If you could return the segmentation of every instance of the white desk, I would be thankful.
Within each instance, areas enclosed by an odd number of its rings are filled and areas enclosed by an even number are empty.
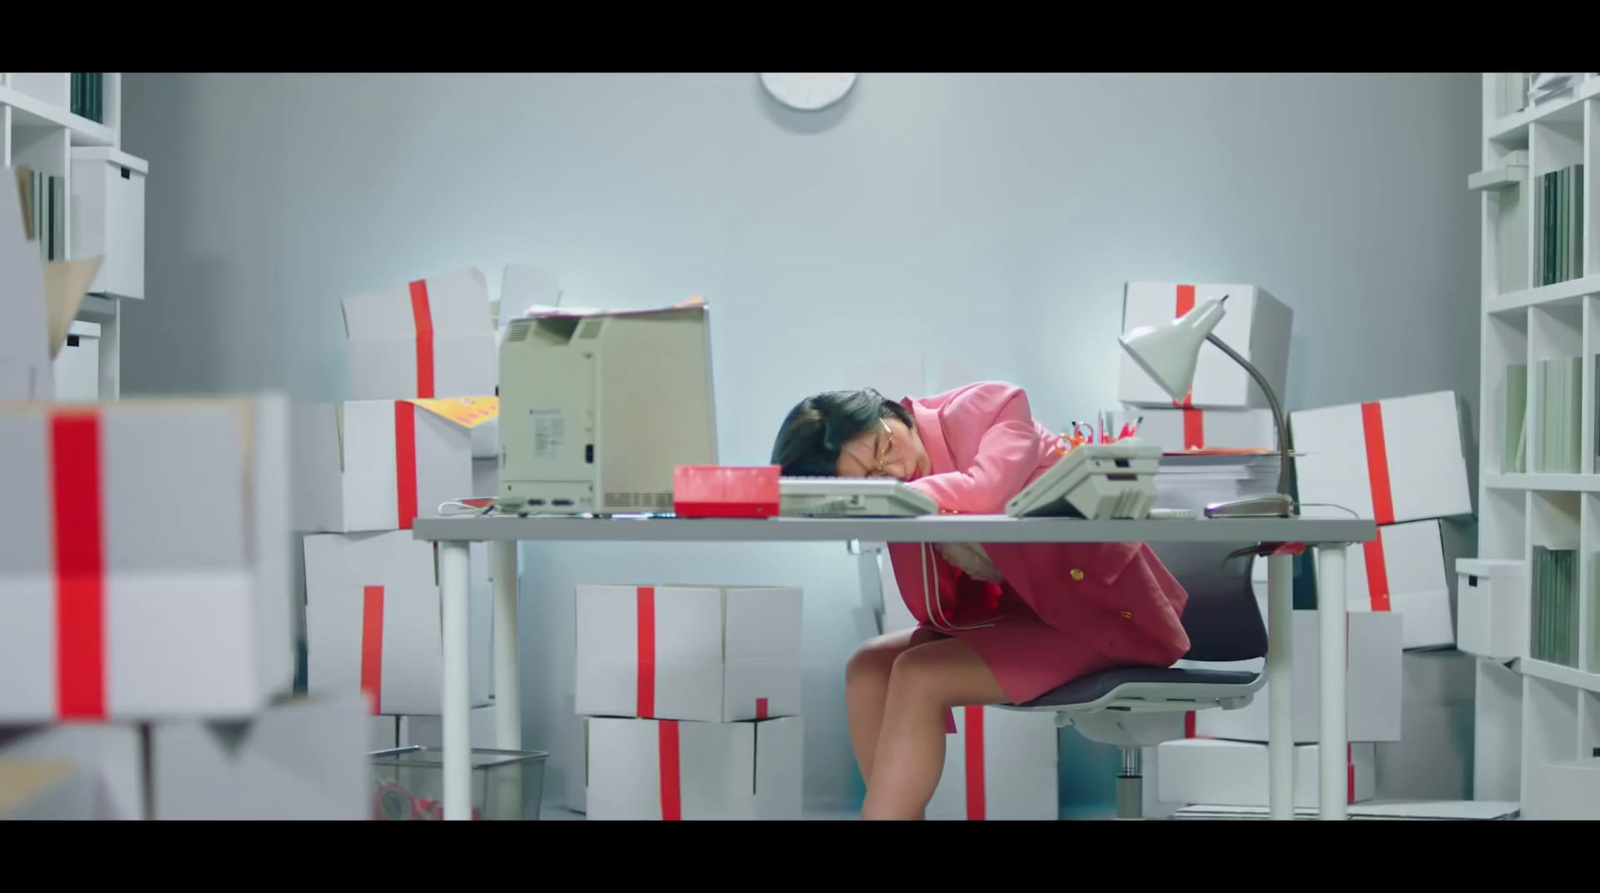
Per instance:
[[[499,748],[521,749],[517,609],[518,594],[516,544],[520,541],[698,542],[987,542],[991,543],[1176,542],[1295,542],[1315,546],[1318,552],[1320,645],[1320,816],[1324,819],[1346,819],[1346,658],[1345,547],[1377,537],[1371,519],[1251,519],[1092,521],[1065,519],[1014,519],[1002,516],[947,515],[902,519],[669,519],[472,516],[415,520],[414,537],[438,543],[443,620],[443,803],[445,819],[470,818],[468,544],[490,542],[495,599],[494,631],[497,731]],[[1269,697],[1270,816],[1282,820],[1293,819],[1294,743],[1292,739],[1292,559],[1285,555],[1269,558],[1269,651],[1266,663]]]

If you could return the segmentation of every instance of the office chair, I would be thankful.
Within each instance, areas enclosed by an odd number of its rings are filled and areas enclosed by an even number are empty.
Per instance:
[[[1006,709],[1056,712],[1058,726],[1073,725],[1088,740],[1120,747],[1124,766],[1116,782],[1117,819],[1142,818],[1142,749],[1175,738],[1183,713],[1211,708],[1236,709],[1246,706],[1265,683],[1265,667],[1260,672],[1173,668],[1120,668],[1078,679],[1024,704],[1005,705]],[[1251,554],[1230,557],[1232,553],[1256,544],[1151,544],[1151,548],[1188,592],[1188,601],[1181,621],[1192,643],[1186,661],[1229,662],[1265,657],[1268,649],[1267,632],[1251,585]]]

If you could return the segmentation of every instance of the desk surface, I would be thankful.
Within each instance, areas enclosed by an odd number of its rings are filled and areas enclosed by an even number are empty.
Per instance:
[[[1259,542],[1354,543],[1376,538],[1376,524],[1370,519],[1185,519],[1093,521],[1043,518],[1015,519],[1001,515],[944,515],[908,518],[815,518],[717,519],[472,516],[416,519],[414,526],[415,539],[437,541],[778,542],[987,542],[991,543],[1090,542]]]

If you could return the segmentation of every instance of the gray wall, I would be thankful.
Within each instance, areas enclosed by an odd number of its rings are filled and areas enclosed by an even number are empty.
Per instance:
[[[349,293],[467,265],[483,267],[495,289],[506,261],[545,263],[561,270],[569,303],[641,308],[699,293],[712,302],[722,460],[762,463],[783,412],[809,391],[859,383],[867,371],[920,353],[932,370],[957,361],[977,376],[1012,379],[1030,389],[1038,414],[1055,423],[1113,406],[1121,282],[1132,278],[1241,282],[1267,287],[1297,312],[1287,402],[1297,408],[1453,387],[1477,402],[1477,215],[1463,178],[1477,166],[1478,75],[865,75],[841,107],[816,115],[788,114],[763,97],[754,75],[131,75],[127,76],[125,148],[149,161],[148,302],[126,312],[123,381],[128,394],[285,389],[298,399],[341,399],[347,387],[339,299]],[[842,661],[869,629],[858,607],[853,560],[836,546],[639,549],[619,560],[613,547],[524,547],[525,720],[531,745],[552,748],[564,741],[561,695],[571,689],[572,584],[715,578],[806,587],[807,796],[817,808],[860,802],[843,726]],[[1066,751],[1064,794],[1077,803],[1108,803],[1115,756],[1074,739]],[[558,790],[568,755],[557,752],[550,767]]]

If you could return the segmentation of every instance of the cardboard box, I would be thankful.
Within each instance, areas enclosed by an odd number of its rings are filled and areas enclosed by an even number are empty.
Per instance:
[[[71,760],[14,759],[0,757],[0,820],[40,821],[45,820],[94,820],[94,778]]]
[[[576,710],[582,715],[726,722],[800,714],[802,594],[797,588],[581,585],[576,590]]]
[[[295,415],[295,464],[296,530],[312,532],[351,532],[409,530],[416,517],[437,517],[440,504],[473,496],[471,430],[455,422],[439,403],[373,400],[296,407]]]
[[[1458,555],[1466,548],[1459,529],[1446,522],[1432,520],[1379,526],[1377,538],[1346,549],[1346,581],[1347,607],[1350,612],[1396,612],[1405,617],[1403,641],[1406,649],[1448,647],[1455,643],[1454,614],[1455,575],[1450,572]]]
[[[408,531],[380,533],[315,535],[304,538],[307,589],[308,691],[312,694],[334,695],[358,691],[375,693],[374,714],[436,714],[441,712],[442,672],[441,606],[434,544],[414,539]],[[470,641],[469,688],[473,706],[489,703],[492,674],[492,597],[481,584],[469,594]]]
[[[1264,290],[1254,286],[1129,282],[1125,287],[1122,330],[1124,334],[1141,327],[1166,325],[1206,301],[1226,297],[1225,314],[1212,332],[1256,367],[1281,401],[1284,396],[1293,311]],[[1201,347],[1188,403],[1175,401],[1124,352],[1120,354],[1118,401],[1133,406],[1170,407],[1181,405],[1205,409],[1269,407],[1268,399],[1242,367],[1209,342]]]
[[[343,697],[298,699],[272,706],[244,723],[213,723],[179,720],[157,723],[150,730],[150,787],[154,817],[173,820],[266,819],[299,820],[362,820],[369,819],[373,786],[368,751],[370,723],[361,697],[351,694]]]
[[[1150,407],[1140,411],[1142,418],[1136,436],[1142,442],[1158,445],[1165,451],[1174,452],[1200,448],[1257,449],[1277,449],[1277,438],[1271,409],[1228,410],[1224,409],[1179,409]]]
[[[1359,742],[1398,741],[1402,736],[1402,617],[1392,613],[1354,613],[1348,617],[1348,658],[1346,678],[1347,740]],[[1316,610],[1296,610],[1293,617],[1293,703],[1292,733],[1295,743],[1312,743],[1320,739],[1320,627]],[[1264,684],[1247,706],[1236,710],[1210,709],[1191,712],[1193,734],[1198,737],[1260,742],[1268,741],[1270,707],[1269,686]],[[1221,669],[1245,669],[1262,672],[1263,659],[1228,663],[1204,663],[1180,661],[1179,665]]]
[[[956,734],[946,737],[944,769],[924,816],[930,820],[1055,820],[1059,819],[1059,733],[1054,712],[1034,712],[971,706],[954,710]]]
[[[773,719],[724,723],[612,718],[587,718],[587,818],[594,820],[796,820],[802,818],[803,722],[797,715]]]
[[[0,406],[0,450],[8,472],[0,477],[0,501],[8,508],[0,527],[0,588],[7,606],[0,637],[0,723],[150,719],[189,715],[220,718],[248,716],[294,685],[294,655],[287,491],[287,405],[279,398],[254,400],[127,401],[78,405],[15,403]]]
[[[0,727],[0,758],[28,760],[61,760],[73,762],[89,776],[92,789],[91,817],[97,820],[141,820],[149,815],[144,780],[144,747],[140,727],[132,724],[75,723],[32,727]]]
[[[1162,802],[1215,806],[1270,806],[1269,761],[1267,744],[1201,739],[1164,742],[1158,746],[1158,798]],[[1294,808],[1318,808],[1320,798],[1319,774],[1320,768],[1319,744],[1295,745],[1295,771],[1293,801]],[[1357,743],[1347,745],[1347,803],[1362,802],[1373,798],[1374,782],[1375,744]]]
[[[1384,799],[1435,801],[1456,801],[1488,798],[1473,789],[1476,665],[1472,656],[1455,650],[1407,651],[1402,658],[1402,735],[1398,741],[1376,745],[1375,794]]]
[[[399,747],[419,746],[443,748],[442,715],[408,715],[399,717]],[[497,742],[496,705],[491,704],[473,708],[469,715],[469,736],[470,746],[476,749],[495,749],[500,746]]]
[[[1464,428],[1464,409],[1457,393],[1445,391],[1378,401],[1291,412],[1290,422],[1295,449],[1298,492],[1305,517],[1348,518],[1352,515],[1386,524],[1470,515],[1474,506],[1468,476],[1467,446],[1471,441]]]
[[[1531,820],[1600,820],[1600,755],[1589,758],[1541,764],[1531,772],[1530,791],[1524,802],[1524,818]]]
[[[1526,656],[1529,640],[1530,607],[1527,562],[1520,560],[1461,559],[1456,560],[1457,592],[1457,647],[1463,652],[1499,660],[1507,660]]]
[[[399,731],[400,717],[389,715],[369,715],[368,720],[370,733],[369,738],[369,749],[373,751],[392,749],[400,746],[400,735]]]
[[[352,400],[395,400],[442,397],[479,397],[497,394],[496,347],[486,280],[481,270],[468,269],[415,281],[401,287],[345,298],[342,304],[350,361],[349,392]]]

